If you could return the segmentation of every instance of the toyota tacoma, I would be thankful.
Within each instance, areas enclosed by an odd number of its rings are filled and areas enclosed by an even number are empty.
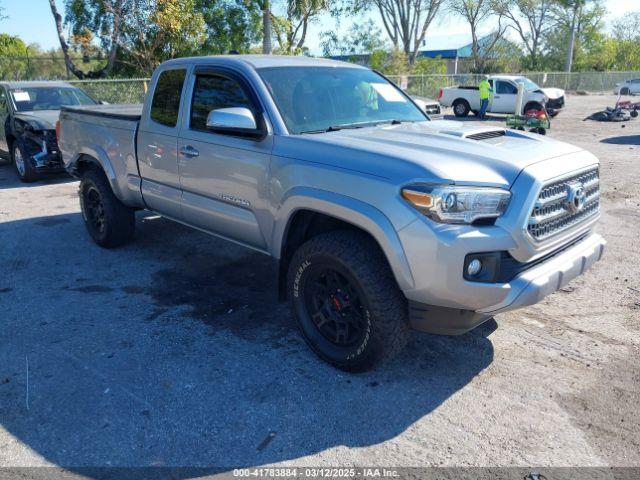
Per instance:
[[[62,108],[59,141],[67,171],[80,179],[80,207],[89,235],[104,248],[121,246],[134,238],[135,210],[144,209],[269,255],[279,261],[280,297],[289,299],[302,335],[312,350],[335,367],[351,371],[366,370],[402,350],[412,329],[443,334],[463,334],[499,313],[531,305],[567,284],[601,258],[606,241],[592,230],[599,216],[599,161],[594,155],[572,145],[524,132],[446,121],[433,121],[404,92],[377,73],[360,66],[328,60],[299,57],[231,56],[174,59],[161,65],[153,74],[145,104]]]

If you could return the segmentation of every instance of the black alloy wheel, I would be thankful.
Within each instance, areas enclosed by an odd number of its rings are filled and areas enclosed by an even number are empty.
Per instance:
[[[367,314],[357,287],[346,272],[341,272],[330,266],[321,265],[309,271],[304,292],[304,302],[308,313],[321,335],[336,346],[349,347],[360,344],[367,332]]]

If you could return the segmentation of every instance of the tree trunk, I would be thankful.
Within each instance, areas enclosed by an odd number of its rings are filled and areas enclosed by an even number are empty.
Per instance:
[[[574,8],[572,21],[570,29],[569,40],[566,56],[565,63],[565,72],[571,72],[574,52],[575,37],[576,33],[576,28],[577,8]]]
[[[114,24],[111,37],[111,48],[109,53],[107,65],[103,68],[95,71],[85,72],[77,68],[69,54],[69,46],[66,41],[64,34],[62,17],[57,9],[56,0],[49,0],[51,10],[54,20],[62,52],[64,56],[66,69],[79,79],[92,78],[101,78],[107,76],[111,71],[115,61],[117,49],[117,42],[120,32],[121,15],[114,12]]]
[[[270,5],[269,0],[264,0],[263,9],[263,49],[262,47],[263,54],[272,54],[272,42],[271,33],[272,35],[271,18]]]

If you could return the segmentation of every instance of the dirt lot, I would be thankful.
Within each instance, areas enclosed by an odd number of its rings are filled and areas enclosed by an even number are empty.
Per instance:
[[[79,212],[76,182],[63,178],[22,186],[9,166],[0,168],[0,466],[58,465],[70,468],[84,466],[256,466],[284,462],[297,465],[482,466],[640,466],[640,119],[620,125],[580,121],[589,113],[616,101],[610,96],[569,97],[567,109],[554,122],[550,135],[587,148],[602,159],[603,217],[598,229],[609,242],[605,258],[585,275],[536,306],[501,316],[468,334],[453,338],[418,334],[401,357],[378,371],[360,375],[343,374],[318,361],[299,338],[285,305],[277,304],[273,281],[275,271],[270,259],[156,217],[140,214],[136,243],[115,251],[101,250],[88,239]]]

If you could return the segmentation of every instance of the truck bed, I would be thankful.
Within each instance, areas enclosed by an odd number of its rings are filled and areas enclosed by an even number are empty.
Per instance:
[[[76,106],[63,106],[61,110],[70,112],[79,113],[87,115],[119,119],[136,121],[140,120],[143,106],[140,104],[108,104],[104,105]]]

